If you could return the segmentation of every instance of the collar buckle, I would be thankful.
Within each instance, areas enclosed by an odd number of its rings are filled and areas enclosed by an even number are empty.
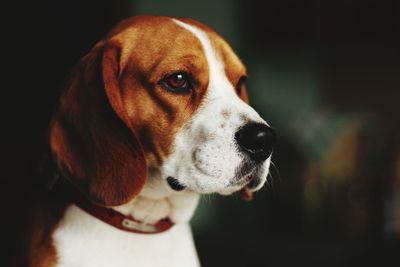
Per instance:
[[[138,222],[127,218],[124,218],[122,221],[121,226],[126,228],[130,230],[134,230],[142,232],[155,233],[160,231],[161,230],[157,227],[158,226],[141,223]]]

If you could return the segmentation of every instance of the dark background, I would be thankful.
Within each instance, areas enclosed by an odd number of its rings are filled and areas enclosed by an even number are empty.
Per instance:
[[[1,201],[2,205],[1,230],[4,258],[22,241],[23,232],[18,229],[26,221],[33,190],[41,186],[37,171],[45,154],[48,122],[56,102],[58,91],[72,66],[119,20],[140,13],[186,16],[201,20],[216,29],[229,41],[248,67],[250,75],[248,85],[251,101],[257,109],[279,132],[279,141],[273,160],[277,167],[272,169],[269,185],[257,195],[252,203],[244,203],[236,197],[224,198],[216,196],[205,197],[193,221],[195,239],[203,266],[398,266],[400,262],[400,140],[399,136],[400,64],[400,2],[379,0],[298,1],[292,0],[268,1],[247,0],[225,1],[79,1],[19,1],[12,4],[2,4],[2,91],[2,156],[3,160]]]

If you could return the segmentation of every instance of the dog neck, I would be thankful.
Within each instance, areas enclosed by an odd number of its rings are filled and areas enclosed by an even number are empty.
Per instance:
[[[189,190],[179,191],[179,192],[172,190],[157,168],[148,168],[148,175],[147,180],[140,194],[127,203],[119,206],[109,207],[126,216],[129,216],[145,224],[153,224],[163,219],[168,218],[175,224],[189,222],[195,211],[199,200],[199,194]],[[78,193],[73,185],[69,182],[64,173],[60,172],[58,168],[54,167],[48,176],[53,177],[46,187],[57,195],[64,195],[69,193],[74,197],[82,198],[83,196]],[[66,200],[72,197],[65,196]],[[71,202],[76,202],[76,198],[75,200]]]
[[[148,174],[148,178],[144,187],[140,194],[129,202],[120,206],[112,207],[117,211],[127,216],[129,215],[138,220],[144,223],[152,224],[164,218],[169,218],[175,223],[185,223],[189,221],[193,215],[199,200],[199,194],[188,190],[177,192],[171,189],[165,179],[163,179],[158,169],[154,168],[149,168]]]

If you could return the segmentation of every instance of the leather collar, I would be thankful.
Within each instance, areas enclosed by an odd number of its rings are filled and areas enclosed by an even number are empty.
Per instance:
[[[121,230],[133,233],[146,234],[155,234],[164,232],[170,229],[174,224],[169,218],[165,218],[160,220],[155,223],[151,224],[147,224],[140,221],[136,219],[131,216],[127,216],[113,209],[100,206],[94,204],[83,198],[79,198],[74,201],[77,206],[91,215],[102,221],[107,224]]]
[[[97,205],[92,202],[76,188],[76,186],[71,183],[69,179],[58,170],[56,170],[52,180],[48,185],[48,189],[58,196],[58,192],[64,192],[61,194],[67,194],[67,198],[84,211],[107,224],[123,231],[140,234],[156,234],[165,232],[174,226],[174,223],[168,218],[164,218],[152,224],[145,223],[130,216],[125,215],[113,209]]]

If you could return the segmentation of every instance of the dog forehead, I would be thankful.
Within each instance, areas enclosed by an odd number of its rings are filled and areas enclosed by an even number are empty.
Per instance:
[[[173,19],[175,23],[176,23],[190,32],[198,38],[201,42],[204,50],[213,50],[206,55],[209,64],[215,64],[220,65],[223,69],[224,73],[232,84],[235,86],[238,80],[242,76],[246,76],[247,71],[244,65],[229,45],[219,34],[209,27],[193,19],[180,18],[178,19]]]
[[[167,17],[151,16],[139,16],[122,22],[113,29],[108,36],[109,39],[117,41],[121,46],[120,63],[123,68],[128,63],[135,64],[135,67],[140,69],[145,72],[152,72],[161,63],[165,63],[167,69],[172,64],[178,65],[181,63],[188,65],[192,64],[199,68],[204,66],[205,58],[201,44],[196,36],[174,23],[173,20]]]
[[[163,60],[168,62],[169,59],[173,65],[173,61],[188,61],[192,59],[196,59],[202,61],[207,61],[205,56],[204,45],[197,34],[189,29],[185,25],[192,27],[203,34],[209,40],[215,55],[222,64],[226,75],[234,85],[237,81],[237,77],[246,74],[246,70],[241,61],[222,37],[209,27],[193,19],[179,18],[174,18],[159,16],[137,16],[121,22],[107,35],[108,38],[117,39],[122,44],[121,55],[121,67],[127,62],[132,61],[132,56],[136,64],[142,64],[145,70],[150,70],[154,67],[153,63],[158,63]],[[205,62],[201,62],[200,67],[205,67]]]

